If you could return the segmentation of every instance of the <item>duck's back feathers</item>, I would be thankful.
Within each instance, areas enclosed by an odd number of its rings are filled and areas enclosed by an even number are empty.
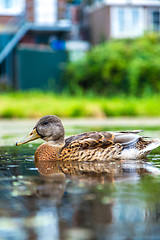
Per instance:
[[[61,150],[59,156],[61,159],[66,160],[88,161],[101,160],[111,159],[111,158],[120,146],[114,144],[114,134],[110,132],[88,132],[76,135],[70,137],[65,140],[65,144],[63,148]]]
[[[160,140],[153,140],[144,138],[138,134],[142,130],[135,130],[131,131],[111,132],[89,132],[69,137],[65,141],[65,146],[62,148],[60,156],[63,156],[63,158],[68,159],[68,156],[72,161],[76,156],[76,160],[82,161],[87,160],[95,160],[126,159],[130,159],[145,158],[149,154],[151,150],[159,146],[160,146]]]
[[[135,130],[137,131],[110,132],[88,132],[76,135],[69,137],[65,140],[65,144],[64,148],[68,148],[69,147],[73,148],[75,145],[75,147],[79,147],[83,149],[87,149],[96,148],[98,147],[105,148],[112,145],[116,144],[120,144],[124,147],[129,147],[135,145],[137,142],[141,137],[141,136],[136,134],[142,130]]]
[[[112,133],[108,132],[87,132],[85,133],[84,133],[76,135],[70,137],[65,140],[65,144],[64,148],[68,148],[68,147],[72,148],[77,147],[84,149],[91,149],[99,147],[104,148],[105,148],[109,146],[114,144],[113,139],[114,141],[114,136]]]
[[[59,157],[65,159],[63,160],[68,160],[68,159],[72,160],[83,161],[87,160],[88,161],[102,160],[119,159],[121,158],[121,154],[123,150],[129,148],[134,147],[141,137],[141,136],[137,134],[141,131],[139,130],[135,131],[117,132],[88,132],[72,136],[66,139],[64,147],[62,148],[60,152]]]

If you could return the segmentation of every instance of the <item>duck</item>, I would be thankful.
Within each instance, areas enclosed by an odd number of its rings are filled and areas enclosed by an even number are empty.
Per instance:
[[[160,138],[152,139],[145,137],[141,136],[140,133],[143,130],[121,131],[112,132],[106,131],[96,131],[86,132],[75,135],[65,138],[65,132],[64,127],[60,118],[54,115],[48,115],[44,116],[38,120],[33,129],[27,136],[20,140],[15,144],[18,146],[40,138],[46,141],[43,143],[36,149],[35,156],[36,161],[100,161],[104,161],[130,159],[141,159],[146,158],[149,153],[155,148],[160,146]]]

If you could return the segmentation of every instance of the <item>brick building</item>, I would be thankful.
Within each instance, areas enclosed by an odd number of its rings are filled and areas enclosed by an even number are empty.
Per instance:
[[[160,0],[90,0],[91,4],[84,6],[83,10],[85,13],[85,21],[86,25],[85,26],[90,34],[89,37],[92,44],[97,44],[104,41],[114,38],[131,38],[143,35],[145,32],[154,31],[160,32]]]
[[[20,86],[19,82],[20,74],[16,72],[20,67],[20,61],[18,57],[17,50],[18,54],[24,46],[30,50],[36,49],[36,52],[44,50],[44,51],[63,50],[65,51],[64,46],[64,42],[72,37],[74,38],[77,33],[72,30],[76,24],[76,16],[72,12],[76,11],[76,6],[66,2],[65,0],[1,0],[0,3],[0,89],[2,85],[10,86],[16,89]],[[62,52],[61,51],[60,56],[62,56],[62,65],[61,60],[59,65],[62,66],[64,59]],[[74,18],[75,23],[71,22]],[[57,68],[53,72],[57,72]],[[49,77],[54,79],[54,76]],[[59,58],[55,56],[55,58]]]

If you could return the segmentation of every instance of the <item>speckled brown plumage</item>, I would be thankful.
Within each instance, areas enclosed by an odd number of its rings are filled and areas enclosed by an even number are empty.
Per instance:
[[[143,149],[153,142],[153,140],[149,140],[141,138],[137,141],[137,142],[135,146],[137,149],[142,150]]]
[[[153,140],[140,136],[139,134],[141,130],[126,131],[116,132],[88,132],[72,136],[65,139],[64,128],[60,119],[56,116],[49,115],[41,118],[37,123],[34,128],[28,136],[24,139],[18,142],[17,145],[19,145],[36,139],[41,138],[47,142],[38,147],[35,153],[35,160],[38,161],[81,161],[79,162],[88,161],[109,161],[112,159],[137,159],[146,157],[149,152],[160,145],[160,139],[153,139]]]
[[[113,147],[114,141],[113,143],[114,136],[112,133],[102,132],[88,132],[86,133],[80,134],[73,136],[70,137],[66,139],[64,147],[60,150],[58,157],[59,159],[64,161],[68,160],[85,161],[105,160],[108,159],[108,160],[117,152],[118,152],[121,147],[117,144]]]
[[[43,160],[47,159],[48,161],[52,159],[62,161],[69,161],[67,160],[76,161],[89,161],[104,160],[108,160],[113,159],[115,155],[119,153],[122,148],[123,147],[119,144],[114,144],[113,139],[114,139],[114,135],[110,133],[101,132],[103,133],[95,132],[91,132],[89,133],[85,133],[74,136],[72,136],[66,139],[65,144],[63,147],[57,147],[50,145],[52,144],[45,143],[39,146],[36,151],[35,154],[35,159],[39,159]]]

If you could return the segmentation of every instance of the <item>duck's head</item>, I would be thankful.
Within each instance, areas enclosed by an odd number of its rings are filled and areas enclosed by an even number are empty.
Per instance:
[[[65,133],[64,128],[61,121],[57,116],[53,115],[49,115],[42,117],[37,123],[31,132],[24,138],[16,143],[17,146],[34,140],[40,138],[41,138],[46,141],[51,143],[54,145],[64,145],[64,137]]]

